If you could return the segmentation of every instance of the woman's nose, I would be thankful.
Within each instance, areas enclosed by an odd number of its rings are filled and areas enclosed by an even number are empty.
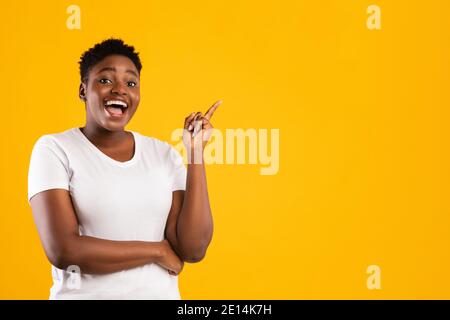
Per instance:
[[[122,95],[126,95],[127,93],[125,86],[123,84],[119,82],[115,82],[111,90],[111,92],[117,94]]]

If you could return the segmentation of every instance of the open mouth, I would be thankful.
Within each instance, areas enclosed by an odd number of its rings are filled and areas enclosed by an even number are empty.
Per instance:
[[[105,104],[105,109],[110,116],[115,117],[123,117],[126,112],[128,108],[128,106],[125,102],[118,100],[107,100]]]

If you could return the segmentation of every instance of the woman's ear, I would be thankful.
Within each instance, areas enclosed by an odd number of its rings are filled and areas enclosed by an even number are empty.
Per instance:
[[[84,83],[81,83],[79,89],[79,96],[81,100],[86,101],[86,88]]]

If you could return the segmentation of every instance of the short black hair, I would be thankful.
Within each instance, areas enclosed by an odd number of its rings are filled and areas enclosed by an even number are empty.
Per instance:
[[[80,74],[81,82],[86,82],[88,79],[88,74],[91,68],[106,57],[115,54],[122,55],[129,58],[133,62],[137,69],[140,74],[142,67],[138,52],[135,52],[135,48],[124,43],[122,39],[111,38],[98,43],[93,47],[84,52],[81,57],[79,62]]]

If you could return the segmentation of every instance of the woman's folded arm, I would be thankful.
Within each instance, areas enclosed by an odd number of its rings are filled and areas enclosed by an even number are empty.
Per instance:
[[[51,264],[60,269],[66,269],[71,265],[77,265],[82,272],[92,274],[104,274],[132,268],[147,264],[160,262],[166,250],[160,242],[130,241],[114,241],[79,235],[79,227],[76,215],[74,211],[70,195],[66,189],[51,189],[39,193],[32,197],[30,201],[35,222],[46,254]]]

